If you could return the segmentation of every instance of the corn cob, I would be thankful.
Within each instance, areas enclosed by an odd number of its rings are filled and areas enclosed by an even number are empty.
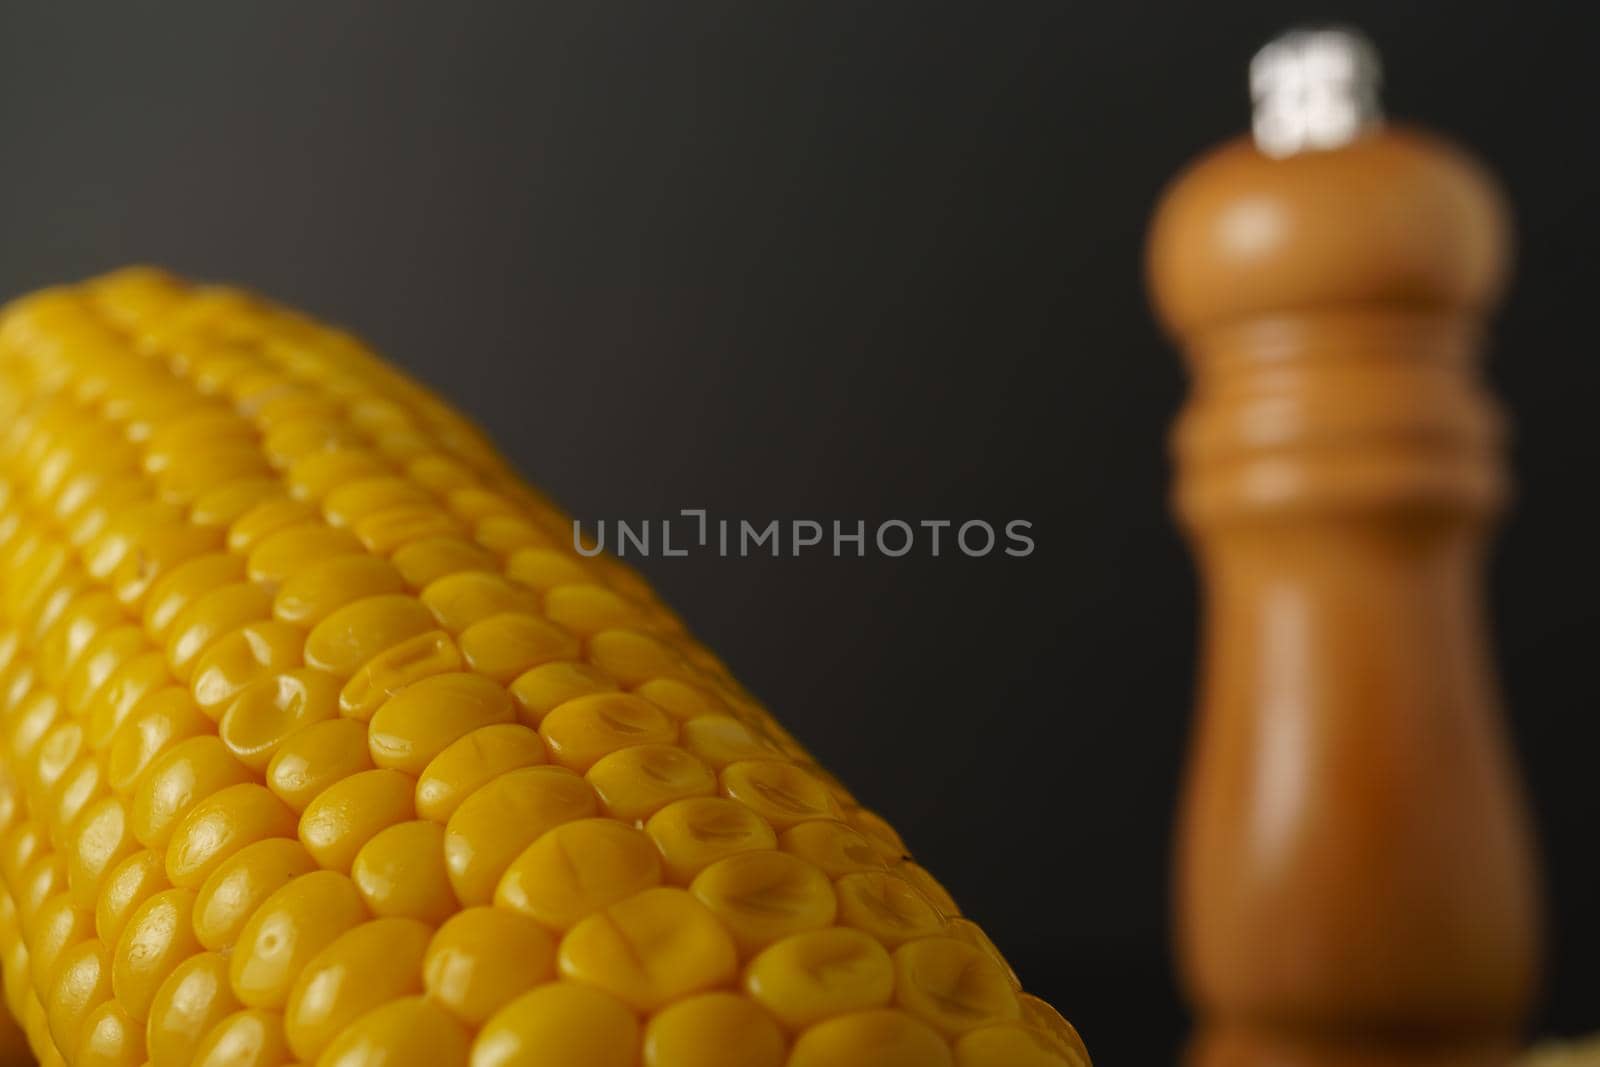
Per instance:
[[[1074,1028],[1020,985],[998,952],[880,818],[856,804],[620,562],[573,551],[568,520],[520,480],[461,416],[346,335],[231,289],[190,286],[154,270],[134,269],[21,299],[0,316],[0,934],[6,1001],[40,1064],[377,1067],[537,1064],[543,1067],[1088,1067]]]

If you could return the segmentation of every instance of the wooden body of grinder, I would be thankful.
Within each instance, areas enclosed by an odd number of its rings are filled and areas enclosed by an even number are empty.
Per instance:
[[[1510,1060],[1537,983],[1539,907],[1534,851],[1496,694],[1480,589],[1486,531],[1505,494],[1500,419],[1476,369],[1485,320],[1501,292],[1509,248],[1507,215],[1492,181],[1466,156],[1432,137],[1381,123],[1360,39],[1327,31],[1278,41],[1277,70],[1251,70],[1257,93],[1256,136],[1224,145],[1202,159],[1168,189],[1154,221],[1149,252],[1151,287],[1163,322],[1185,351],[1194,387],[1175,429],[1176,508],[1196,550],[1205,599],[1196,731],[1182,799],[1177,850],[1178,960],[1198,1024],[1188,1057],[1196,1067],[1495,1067]]]

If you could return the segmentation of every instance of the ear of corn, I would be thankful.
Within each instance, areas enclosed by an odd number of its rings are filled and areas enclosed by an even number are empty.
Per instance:
[[[1001,956],[887,827],[822,770],[623,565],[572,551],[569,522],[515,477],[463,418],[343,334],[232,290],[192,287],[154,271],[135,270],[21,299],[0,316],[0,936],[6,1001],[41,1064],[377,1067],[536,1064],[546,1067],[1087,1067],[1076,1032],[1045,1003],[1023,993]]]

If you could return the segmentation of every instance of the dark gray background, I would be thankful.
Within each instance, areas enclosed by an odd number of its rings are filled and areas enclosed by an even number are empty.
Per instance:
[[[657,518],[697,505],[729,517],[1032,519],[1039,548],[1030,559],[652,559],[643,568],[698,631],[829,765],[894,822],[1039,991],[1076,1020],[1107,1063],[1159,1063],[1182,1027],[1166,971],[1167,829],[1190,698],[1194,606],[1189,564],[1165,514],[1164,434],[1183,385],[1174,359],[1149,324],[1139,272],[1143,227],[1160,185],[1187,157],[1245,124],[1244,64],[1260,40],[1306,12],[1292,4],[566,3],[0,5],[0,294],[139,261],[246,284],[355,329],[480,419],[512,459],[578,516]],[[1475,146],[1506,179],[1521,213],[1523,271],[1499,332],[1494,375],[1521,428],[1516,454],[1523,494],[1495,570],[1495,613],[1517,737],[1535,787],[1559,922],[1545,1031],[1598,1027],[1594,751],[1576,740],[1593,714],[1600,530],[1593,507],[1595,356],[1591,260],[1597,234],[1593,48],[1573,5],[1352,3],[1330,13],[1365,24],[1386,52],[1392,111],[1425,120]]]

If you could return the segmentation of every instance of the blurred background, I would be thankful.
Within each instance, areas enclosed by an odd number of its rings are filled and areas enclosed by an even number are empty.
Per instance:
[[[1552,965],[1542,1034],[1600,1028],[1593,727],[1600,614],[1600,515],[1594,507],[1596,347],[1590,260],[1600,231],[1592,42],[1579,4],[1237,3],[672,3],[0,5],[0,297],[137,261],[248,285],[352,329],[476,416],[527,475],[582,519],[663,519],[695,506],[732,519],[1032,521],[1033,556],[650,558],[640,565],[690,624],[862,800],[887,815],[1037,992],[1061,1007],[1108,1062],[1161,1063],[1185,1025],[1167,969],[1168,832],[1191,700],[1195,597],[1188,558],[1168,519],[1165,432],[1184,389],[1177,360],[1150,323],[1140,274],[1144,225],[1161,185],[1196,151],[1247,126],[1246,63],[1255,46],[1304,15],[1362,25],[1384,51],[1390,114],[1425,122],[1473,146],[1507,182],[1520,219],[1521,273],[1497,331],[1490,373],[1515,418],[1519,501],[1499,543],[1491,592],[1510,716],[1543,834],[1553,902]]]

